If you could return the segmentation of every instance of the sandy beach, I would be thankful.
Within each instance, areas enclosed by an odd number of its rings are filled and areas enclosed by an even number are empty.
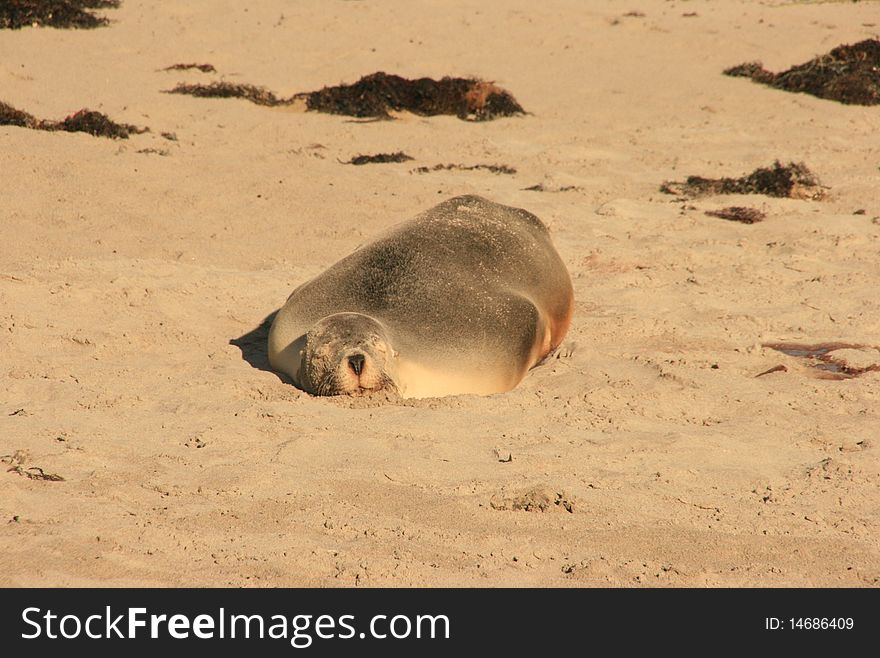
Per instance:
[[[880,563],[880,107],[847,105],[723,75],[726,68],[756,60],[776,72],[880,33],[877,2],[511,0],[504,3],[311,0],[124,2],[101,12],[111,23],[88,31],[31,27],[0,31],[0,100],[42,119],[62,120],[85,107],[149,131],[122,139],[0,125],[0,586],[649,586],[879,586]],[[477,195],[532,211],[546,223],[575,284],[575,316],[563,348],[509,393],[388,402],[308,396],[268,369],[264,321],[296,287],[387,228],[460,193]],[[354,81],[379,70],[411,78],[461,76],[492,81],[515,96],[528,114],[485,121],[404,113],[379,121],[168,93],[177,83],[245,82],[288,95]],[[821,181],[822,198],[777,198],[749,193],[685,198],[659,191],[665,181],[744,175],[777,161],[804,163]],[[750,225],[705,214],[732,206],[758,209],[764,220]],[[403,151],[411,162],[346,165],[357,155]],[[819,346],[832,343],[832,361],[767,346]],[[415,170],[446,164],[506,166],[515,174],[480,168]],[[210,63],[216,71],[161,70],[180,63]]]

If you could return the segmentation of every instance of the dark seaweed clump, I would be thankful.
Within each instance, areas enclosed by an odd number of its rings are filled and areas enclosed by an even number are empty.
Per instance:
[[[292,103],[293,99],[280,99],[272,92],[264,88],[248,84],[236,84],[225,82],[215,82],[206,85],[200,84],[180,84],[166,93],[184,94],[204,98],[242,98],[258,105],[271,106],[286,105]]]
[[[84,132],[96,136],[126,139],[132,134],[138,134],[146,132],[147,128],[141,128],[128,124],[117,123],[111,120],[105,115],[99,112],[83,109],[59,122],[43,122],[48,130],[60,130],[68,132]]]
[[[558,192],[577,191],[581,191],[582,188],[574,185],[570,185],[557,187],[549,187],[541,183],[521,189],[524,191],[549,192]]]
[[[0,29],[17,29],[27,26],[45,26],[59,28],[72,28],[89,29],[105,25],[109,22],[105,17],[97,16],[90,10],[96,9],[119,8],[120,0],[0,0]]]
[[[705,211],[705,215],[747,224],[753,224],[763,220],[766,215],[761,211],[755,208],[733,206],[716,210]]]
[[[317,91],[298,93],[289,98],[281,98],[265,88],[252,85],[217,82],[206,85],[198,84],[180,84],[168,92],[203,97],[225,98],[230,97],[243,98],[259,105],[270,106],[289,105],[304,100],[307,110],[363,118],[390,118],[390,111],[409,111],[422,116],[451,115],[470,120],[489,120],[501,116],[524,114],[524,110],[509,93],[491,83],[473,79],[445,77],[438,81],[430,78],[410,80],[394,75],[378,72],[362,78],[353,84],[327,87]]]
[[[0,102],[0,125],[7,125],[32,128],[36,127],[38,121],[31,115],[23,111],[17,109],[5,103]]]
[[[38,130],[76,132],[83,132],[96,136],[126,139],[132,134],[138,134],[146,132],[148,128],[141,128],[128,124],[115,123],[102,113],[85,109],[79,111],[61,121],[40,120],[25,112],[0,101],[0,125],[8,125]]]
[[[869,105],[880,105],[880,40],[868,39],[852,45],[841,45],[825,54],[780,73],[773,73],[764,69],[760,62],[750,62],[724,70],[725,75],[750,78],[754,81],[779,89],[792,92],[801,92],[846,104]]]
[[[413,158],[401,151],[393,153],[383,153],[371,155],[357,155],[350,160],[345,164],[362,165],[374,163],[398,163],[413,160]]]
[[[667,181],[661,186],[660,191],[681,196],[694,197],[719,194],[762,194],[773,197],[787,198],[807,198],[816,199],[824,196],[823,190],[814,174],[802,163],[790,163],[784,166],[777,160],[771,168],[758,168],[748,175],[737,178],[726,177],[718,179],[706,178],[699,176],[689,176],[684,183]]]
[[[411,80],[395,75],[378,72],[362,78],[353,84],[328,87],[304,95],[309,110],[365,118],[383,118],[389,116],[389,111],[408,111],[423,116],[452,115],[462,119],[484,120],[524,113],[523,109],[511,94],[491,83],[469,78],[445,77],[438,81],[427,77]]]
[[[513,167],[508,165],[482,164],[471,165],[453,164],[438,164],[431,167],[425,166],[419,167],[413,170],[413,173],[423,174],[443,170],[460,170],[464,171],[481,170],[485,170],[497,174],[503,174],[514,175],[518,171]]]
[[[179,63],[161,69],[161,71],[167,71],[190,70],[194,69],[204,73],[216,72],[216,68],[210,64],[199,64],[193,63],[185,64]]]

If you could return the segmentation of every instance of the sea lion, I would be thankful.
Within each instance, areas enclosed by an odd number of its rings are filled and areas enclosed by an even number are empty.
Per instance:
[[[294,290],[273,321],[267,342],[270,366],[290,376],[297,387],[316,395],[356,394],[383,389],[407,397],[429,397],[470,393],[486,395],[510,390],[520,382],[528,370],[557,348],[569,328],[573,310],[573,289],[568,271],[554,248],[547,228],[537,217],[526,211],[470,195],[452,198],[389,230]]]

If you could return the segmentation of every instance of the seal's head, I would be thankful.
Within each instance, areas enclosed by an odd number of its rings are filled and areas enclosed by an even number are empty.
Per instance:
[[[373,318],[359,313],[339,313],[322,318],[306,334],[299,374],[300,383],[307,392],[317,395],[330,395],[359,394],[370,391],[387,390],[396,392],[396,356],[384,327]]]

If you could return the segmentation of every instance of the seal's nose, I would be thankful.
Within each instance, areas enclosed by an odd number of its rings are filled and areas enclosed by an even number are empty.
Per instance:
[[[348,357],[348,362],[349,366],[354,372],[359,377],[363,369],[365,359],[363,354],[355,354]]]

